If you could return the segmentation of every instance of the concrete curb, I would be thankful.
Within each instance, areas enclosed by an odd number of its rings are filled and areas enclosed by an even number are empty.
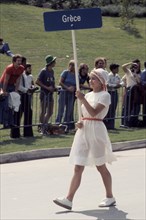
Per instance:
[[[48,158],[57,157],[68,156],[71,148],[58,148],[54,149],[44,149],[28,151],[18,152],[14,153],[2,154],[0,156],[0,164],[18,162],[32,160]],[[138,140],[134,141],[130,141],[113,143],[112,145],[113,151],[120,151],[134,149],[142,148],[146,148],[146,140]]]

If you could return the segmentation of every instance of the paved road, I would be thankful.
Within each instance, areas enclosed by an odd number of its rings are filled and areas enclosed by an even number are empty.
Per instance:
[[[70,212],[56,205],[51,201],[58,196],[63,196],[66,194],[72,174],[73,167],[68,163],[68,157],[53,158],[24,162],[5,164],[1,164],[1,202],[0,206],[1,214],[1,220],[52,220],[56,219],[79,220],[79,219],[86,220],[95,220],[99,219],[106,220],[146,220],[145,209],[145,194],[146,170],[145,165],[146,149],[140,149],[115,152],[118,160],[111,165],[108,165],[113,177],[113,184],[114,192],[117,202],[117,206],[109,208],[98,208],[98,204],[104,196],[104,188],[100,176],[94,167],[92,168],[87,167],[84,172],[83,176],[82,183],[74,198],[73,211]]]

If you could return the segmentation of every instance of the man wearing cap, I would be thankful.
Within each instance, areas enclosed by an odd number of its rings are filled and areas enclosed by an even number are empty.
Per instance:
[[[111,71],[108,75],[108,86],[107,86],[109,94],[111,95],[111,104],[109,108],[108,114],[106,116],[105,120],[105,124],[108,130],[109,129],[115,129],[115,122],[116,110],[118,102],[118,94],[117,89],[121,87],[122,82],[120,76],[118,75],[119,69],[119,65],[114,63],[110,64],[110,71]]]
[[[43,68],[40,72],[36,81],[36,83],[39,87],[40,86],[41,91],[40,96],[40,110],[41,108],[40,116],[41,130],[41,131],[44,135],[47,131],[48,126],[48,122],[53,113],[53,108],[54,104],[53,93],[55,90],[55,83],[54,72],[53,68],[55,67],[56,61],[56,57],[51,56],[53,55],[49,55],[45,57],[46,63],[46,67]]]
[[[6,54],[8,56],[12,57],[15,55],[10,51],[9,44],[8,43],[3,41],[3,38],[0,38],[0,54]]]

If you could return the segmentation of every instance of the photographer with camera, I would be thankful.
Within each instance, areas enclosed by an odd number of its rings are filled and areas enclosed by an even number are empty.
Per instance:
[[[125,91],[123,104],[122,111],[122,125],[120,126],[133,127],[138,127],[139,121],[138,119],[140,110],[140,104],[139,97],[137,96],[141,95],[139,93],[139,88],[141,81],[140,61],[137,59],[132,62],[127,63],[122,65],[122,68],[125,73],[125,74],[124,78],[126,83],[125,86],[126,86]]]

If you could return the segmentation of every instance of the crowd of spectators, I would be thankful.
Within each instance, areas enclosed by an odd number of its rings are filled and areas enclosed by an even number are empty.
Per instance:
[[[3,124],[3,128],[10,128],[10,137],[15,138],[20,138],[20,127],[22,116],[24,120],[23,127],[23,137],[33,137],[32,120],[33,111],[32,108],[32,99],[33,93],[40,88],[40,106],[39,131],[43,134],[48,134],[48,128],[50,123],[50,119],[54,112],[54,92],[56,91],[58,95],[58,112],[55,121],[56,125],[60,126],[60,124],[67,125],[68,130],[75,129],[74,110],[76,85],[75,72],[75,60],[70,60],[66,69],[64,69],[60,75],[59,83],[56,87],[55,80],[55,73],[54,69],[56,65],[56,60],[57,58],[51,55],[47,55],[45,59],[46,63],[44,68],[40,72],[35,82],[32,75],[32,67],[31,63],[28,63],[26,58],[21,56],[20,54],[13,54],[10,49],[8,43],[4,43],[3,39],[0,37],[0,53],[12,57],[12,63],[5,68],[0,78],[0,124]],[[110,73],[107,69],[107,60],[103,57],[99,57],[94,60],[94,69],[102,68],[107,71],[108,80],[107,89],[111,97],[111,104],[108,112],[104,120],[105,126],[109,129],[115,129],[115,124],[116,112],[119,100],[119,88],[123,87],[122,107],[121,116],[121,127],[146,127],[146,62],[144,62],[144,69],[141,71],[141,64],[139,59],[136,59],[131,62],[126,63],[121,66],[124,72],[123,78],[119,76],[119,64],[115,63],[111,63],[109,66]],[[78,70],[79,84],[81,90],[91,90],[90,86],[89,71],[88,63],[80,63]],[[139,117],[142,111],[142,119]]]

